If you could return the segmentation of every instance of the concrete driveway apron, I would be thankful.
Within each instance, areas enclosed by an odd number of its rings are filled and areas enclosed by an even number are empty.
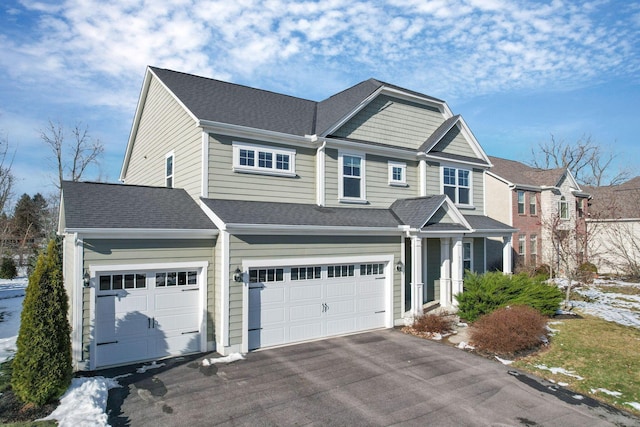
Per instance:
[[[111,389],[108,402],[109,423],[113,426],[290,426],[311,425],[368,426],[372,425],[461,426],[640,426],[640,419],[522,373],[501,364],[440,343],[428,341],[393,330],[382,330],[372,332],[253,352],[241,360],[228,364],[202,366],[201,359],[215,357],[216,353],[163,361],[165,366],[139,374],[134,371],[139,365],[101,371],[100,375],[111,377],[129,372],[134,374],[118,379],[123,388]]]

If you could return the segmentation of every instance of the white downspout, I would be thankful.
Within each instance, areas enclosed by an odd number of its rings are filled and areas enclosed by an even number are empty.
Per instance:
[[[316,161],[316,202],[318,206],[325,206],[326,202],[325,187],[325,154],[326,140],[324,140],[321,146],[317,148]]]

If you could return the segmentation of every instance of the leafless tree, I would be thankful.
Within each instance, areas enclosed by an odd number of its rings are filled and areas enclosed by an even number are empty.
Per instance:
[[[7,204],[13,195],[13,187],[15,178],[12,172],[12,166],[15,153],[9,157],[9,145],[7,135],[0,135],[0,213],[4,213]]]
[[[574,143],[556,139],[552,133],[550,141],[542,142],[532,149],[532,159],[530,164],[535,167],[544,169],[561,168],[568,168],[580,184],[596,186],[617,184],[627,180],[630,176],[629,171],[622,169],[614,170],[614,162],[616,155],[593,140],[590,135],[583,136]]]
[[[83,126],[79,123],[75,125],[71,131],[72,138],[70,142],[65,142],[65,131],[63,125],[59,122],[54,122],[49,120],[48,127],[40,132],[41,138],[46,145],[51,149],[57,169],[58,179],[57,188],[60,189],[63,180],[79,181],[83,176],[89,166],[97,163],[104,150],[102,142],[98,139],[94,139],[89,135],[88,126]]]

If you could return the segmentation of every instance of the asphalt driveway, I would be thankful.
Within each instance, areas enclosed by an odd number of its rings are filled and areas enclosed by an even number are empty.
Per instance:
[[[640,426],[639,419],[535,378],[519,373],[508,367],[449,346],[406,335],[395,329],[372,332],[250,353],[245,359],[228,364],[201,366],[202,359],[217,356],[212,354],[166,360],[166,366],[139,374],[134,370],[141,365],[103,371],[98,374],[110,377],[130,372],[134,375],[118,378],[122,388],[111,390],[108,403],[109,423],[113,426],[190,426],[232,425],[263,426],[331,425],[347,426],[370,425],[497,426],[599,426],[611,425]]]

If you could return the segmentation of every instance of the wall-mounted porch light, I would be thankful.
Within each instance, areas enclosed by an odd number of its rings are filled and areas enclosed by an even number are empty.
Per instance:
[[[233,276],[233,280],[236,282],[243,282],[243,275],[241,270],[237,267],[234,272]]]
[[[396,271],[401,272],[403,271],[403,268],[404,266],[401,260],[400,260],[396,263],[395,268],[396,266]]]
[[[90,287],[91,278],[89,272],[87,271],[86,270],[83,276],[83,283],[84,287]]]

